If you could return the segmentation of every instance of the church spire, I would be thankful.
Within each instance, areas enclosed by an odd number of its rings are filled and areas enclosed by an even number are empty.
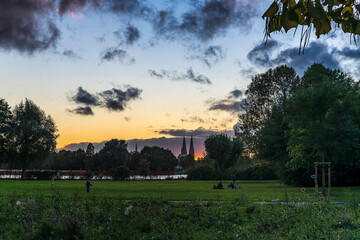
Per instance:
[[[189,150],[189,154],[192,154],[190,155],[195,156],[194,152],[193,137],[191,136],[190,146]]]
[[[185,139],[185,135],[183,138],[183,145],[181,149],[181,154],[185,154],[186,156],[187,152],[186,144]]]

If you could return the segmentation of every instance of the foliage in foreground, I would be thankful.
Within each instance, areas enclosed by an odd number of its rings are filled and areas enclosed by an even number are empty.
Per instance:
[[[60,195],[54,186],[52,198],[45,198],[40,195],[36,197],[24,196],[20,198],[14,196],[0,199],[0,239],[147,239],[356,239],[360,237],[360,208],[357,201],[349,198],[345,206],[334,206],[322,199],[307,204],[285,205],[276,203],[263,205],[248,202],[244,193],[239,194],[239,198],[235,201],[229,202],[206,202],[196,197],[187,201],[179,203],[170,202],[159,199],[138,200],[130,202],[113,199],[81,198],[77,195],[69,196]]]

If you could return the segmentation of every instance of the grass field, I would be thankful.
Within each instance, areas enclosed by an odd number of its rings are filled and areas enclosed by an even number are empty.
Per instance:
[[[144,239],[167,239],[182,240],[186,239],[207,240],[237,239],[260,240],[266,239],[273,240],[334,239],[338,240],[349,239],[360,239],[360,223],[359,188],[335,188],[330,201],[345,201],[344,205],[334,205],[329,203],[327,198],[315,197],[313,188],[304,189],[286,186],[276,181],[239,181],[240,190],[212,190],[215,181],[93,181],[94,188],[87,194],[84,181],[33,181],[1,180],[0,185],[0,239],[23,240],[73,240]],[[308,204],[258,204],[253,201],[285,200],[285,190],[289,201],[308,201]],[[167,200],[180,200],[178,202]]]
[[[88,194],[86,191],[85,181],[30,181],[8,180],[0,180],[0,195],[4,196],[17,195],[39,195],[50,196],[52,187],[56,187],[61,194],[72,195],[77,195],[81,197],[93,196],[114,199],[132,200],[136,199],[155,198],[160,198],[166,200],[180,201],[194,199],[221,201],[230,201],[245,197],[250,201],[272,201],[276,199],[280,201],[291,200],[302,201],[315,200],[314,192],[314,188],[300,188],[285,185],[276,181],[237,181],[241,189],[231,190],[227,189],[221,190],[216,190],[212,189],[213,185],[217,183],[216,181],[121,181],[92,181],[93,186]],[[360,199],[360,187],[341,187],[332,189],[331,201],[345,201],[347,196],[351,195]],[[229,182],[223,181],[225,188]]]

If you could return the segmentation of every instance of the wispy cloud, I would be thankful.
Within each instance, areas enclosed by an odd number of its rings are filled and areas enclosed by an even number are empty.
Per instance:
[[[160,134],[173,136],[176,137],[186,136],[201,137],[205,137],[210,135],[211,134],[218,134],[222,133],[230,135],[234,134],[233,133],[233,131],[231,130],[220,131],[211,129],[206,129],[202,127],[200,127],[196,129],[189,129],[191,130],[185,129],[166,129],[156,130],[155,132]]]
[[[112,47],[104,50],[100,56],[100,59],[104,61],[112,61],[116,60],[120,62],[121,63],[127,64],[131,64],[135,62],[135,58],[128,55],[127,51],[119,48]]]
[[[211,68],[212,67],[219,62],[224,59],[226,54],[225,53],[222,47],[218,45],[213,45],[215,46],[210,46],[205,48],[198,46],[200,47],[192,47],[192,51],[193,53],[187,58],[192,59],[197,59],[204,63],[207,67]]]
[[[234,89],[225,97],[218,99],[213,98],[207,99],[206,103],[208,106],[208,110],[215,111],[217,110],[230,112],[235,114],[240,112],[243,111],[242,105],[246,100],[247,99],[242,99],[243,93],[242,91],[238,89]]]
[[[68,112],[80,115],[84,115],[86,116],[90,115],[94,115],[94,112],[93,112],[91,107],[90,106],[86,106],[84,107],[80,107],[73,109],[67,109]]]
[[[162,70],[158,72],[154,70],[148,70],[150,76],[161,79],[166,79],[174,81],[184,81],[186,80],[202,84],[212,84],[212,83],[209,78],[201,74],[195,74],[192,68],[189,68],[186,73],[178,73],[176,70],[172,71]]]

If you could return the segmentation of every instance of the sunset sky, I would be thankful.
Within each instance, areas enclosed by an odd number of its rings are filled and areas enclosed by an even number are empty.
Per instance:
[[[304,55],[298,55],[299,35],[293,32],[275,34],[264,46],[264,20],[260,17],[270,4],[272,0],[233,0],[211,1],[189,0],[184,1],[88,0],[1,0],[0,5],[0,95],[13,107],[25,98],[32,100],[54,119],[59,130],[58,149],[75,142],[100,142],[114,138],[125,139],[154,139],[163,137],[180,139],[180,149],[182,136],[191,136],[203,140],[208,134],[218,132],[231,133],[238,120],[237,115],[241,113],[240,102],[246,97],[242,94],[254,74],[261,73],[272,67],[285,63],[294,67],[300,76],[312,62],[321,62],[332,68],[339,68],[357,79],[358,75],[360,50],[356,45],[350,43],[349,36],[338,30],[318,39],[313,35]],[[197,148],[196,156],[202,155],[203,149]]]

